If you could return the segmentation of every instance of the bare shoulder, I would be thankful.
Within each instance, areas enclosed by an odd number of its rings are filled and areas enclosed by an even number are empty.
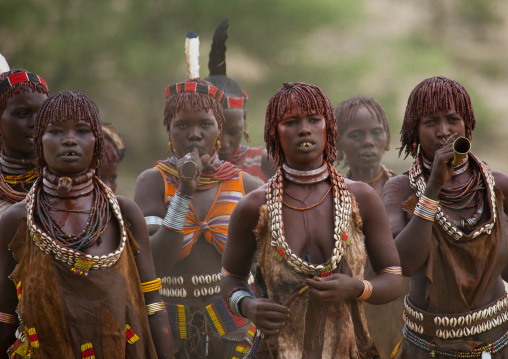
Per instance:
[[[355,198],[359,206],[366,205],[372,201],[379,197],[373,188],[367,184],[363,182],[349,180],[351,179],[344,178],[346,184],[349,191]]]
[[[388,195],[392,198],[400,198],[401,202],[405,200],[413,194],[413,190],[410,184],[408,175],[402,174],[404,175],[398,175],[389,179],[385,185],[383,189],[383,201]]]
[[[161,173],[157,169],[151,168],[141,173],[138,178],[135,187],[134,200],[145,215],[153,215],[162,216],[165,212],[165,203],[164,199],[165,189],[165,181]]]
[[[127,220],[132,219],[132,217],[142,216],[142,215],[141,211],[136,203],[132,200],[126,197],[122,196],[116,196],[117,200],[123,215]]]
[[[147,187],[149,188],[154,185],[159,185],[159,186],[164,184],[162,175],[161,174],[158,170],[154,168],[150,168],[142,172],[138,177],[136,184],[136,190],[138,190],[138,188]]]
[[[262,205],[266,204],[266,184],[262,186],[245,195],[238,203],[235,210],[238,214],[244,216],[255,216],[259,213],[259,209]]]
[[[23,201],[15,204],[5,211],[0,220],[0,233],[3,233],[0,237],[0,242],[3,247],[8,245],[17,231],[18,225],[21,218],[26,218],[27,214],[26,209],[26,205],[25,201]]]
[[[259,187],[259,186],[258,182],[254,179],[254,177],[247,173],[242,171],[242,176],[243,186],[246,194],[251,192]]]

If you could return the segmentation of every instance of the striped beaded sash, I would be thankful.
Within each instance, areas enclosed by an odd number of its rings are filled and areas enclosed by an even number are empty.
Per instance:
[[[206,319],[209,330],[223,336],[250,323],[251,327],[248,331],[250,338],[244,338],[251,341],[255,333],[255,327],[250,321],[245,318],[234,315],[229,309],[224,300],[221,298],[211,304],[201,309]],[[171,327],[173,338],[178,339],[189,339],[189,322],[191,319],[191,311],[189,306],[169,303],[166,303],[167,310]]]
[[[232,331],[249,323],[248,319],[234,315],[229,309],[227,305],[224,300],[220,298],[213,303],[205,307],[205,316],[210,328],[217,333],[222,336]]]

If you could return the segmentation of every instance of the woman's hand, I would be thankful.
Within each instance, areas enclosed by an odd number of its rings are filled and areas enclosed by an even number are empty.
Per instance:
[[[444,184],[450,180],[453,175],[453,168],[451,164],[454,158],[453,143],[457,137],[456,133],[448,138],[446,143],[435,152],[430,175],[425,196],[432,199],[436,199],[439,192]]]
[[[187,153],[186,155],[182,157],[177,160],[176,165],[178,171],[179,181],[179,192],[188,195],[192,195],[195,191],[199,182],[201,174],[203,170],[208,164],[210,160],[210,155],[206,154],[200,157],[199,153],[197,148],[194,148],[192,152]]]
[[[308,279],[304,282],[309,286],[310,291],[309,295],[316,301],[321,304],[328,305],[343,301],[349,299],[358,297],[362,294],[364,286],[363,282],[362,282],[344,274],[336,273],[327,277],[319,278],[321,277],[316,277]]]
[[[285,324],[286,319],[289,317],[289,308],[277,303],[271,299],[261,298],[253,298],[245,297],[240,303],[241,307],[241,311],[243,315],[251,319],[258,329],[265,335],[275,335]]]

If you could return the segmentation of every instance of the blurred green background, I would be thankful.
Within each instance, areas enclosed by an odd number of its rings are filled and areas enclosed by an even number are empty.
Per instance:
[[[197,32],[201,41],[201,78],[208,76],[208,55],[214,30],[223,17],[230,19],[227,59],[228,75],[236,80],[248,94],[248,126],[253,145],[261,145],[266,103],[283,82],[301,81],[316,84],[326,92],[335,106],[348,97],[360,94],[374,97],[385,107],[390,122],[392,142],[383,162],[398,173],[408,170],[410,161],[397,158],[401,123],[409,92],[424,78],[441,75],[456,79],[466,87],[472,98],[478,124],[473,137],[473,150],[496,170],[508,172],[505,145],[508,129],[506,123],[508,84],[508,2],[493,0],[417,0],[405,2],[394,0],[324,0],[320,1],[286,0],[64,0],[0,0],[0,50],[12,68],[25,68],[45,78],[52,93],[64,90],[84,91],[99,106],[102,120],[116,126],[126,142],[127,154],[120,167],[118,193],[131,197],[138,174],[166,155],[168,138],[162,123],[165,85],[186,80],[184,48],[185,33],[191,29]]]

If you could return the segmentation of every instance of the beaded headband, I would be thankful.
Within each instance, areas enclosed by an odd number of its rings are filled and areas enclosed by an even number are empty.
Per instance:
[[[200,83],[194,82],[185,82],[172,85],[166,87],[166,98],[169,98],[170,96],[185,92],[197,92],[201,93],[206,94],[214,98],[218,101],[223,105],[225,101],[226,97],[223,92],[216,87],[212,85],[208,85]]]
[[[242,98],[237,98],[226,96],[225,95],[225,99],[223,103],[223,108],[226,109],[236,108],[239,109],[245,109],[248,98],[247,94],[243,91],[242,90],[243,96]]]
[[[21,72],[10,75],[5,79],[0,82],[0,94],[4,92],[4,91],[18,83],[23,82],[33,82],[41,84],[49,90],[45,80],[41,77],[33,73],[27,72]]]

